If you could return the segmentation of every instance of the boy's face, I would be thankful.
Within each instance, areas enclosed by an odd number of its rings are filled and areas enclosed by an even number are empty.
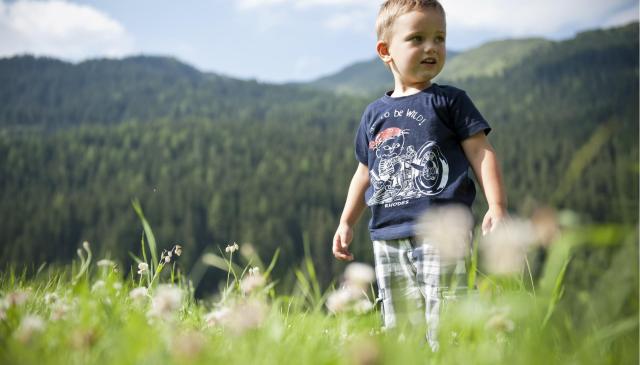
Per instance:
[[[408,12],[398,17],[393,24],[388,42],[386,42],[387,58],[381,56],[386,63],[390,66],[395,78],[402,86],[422,89],[429,86],[433,78],[440,73],[445,63],[446,49],[445,45],[446,25],[444,15],[433,8],[426,11],[419,10]]]

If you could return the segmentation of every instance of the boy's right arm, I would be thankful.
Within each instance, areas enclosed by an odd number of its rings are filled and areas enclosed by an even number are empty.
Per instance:
[[[353,255],[349,252],[348,247],[353,238],[353,227],[357,222],[366,206],[364,199],[364,195],[369,185],[369,170],[366,165],[359,163],[358,167],[351,181],[348,192],[344,208],[341,216],[339,225],[333,239],[333,254],[339,260],[345,260],[349,261],[353,260]]]

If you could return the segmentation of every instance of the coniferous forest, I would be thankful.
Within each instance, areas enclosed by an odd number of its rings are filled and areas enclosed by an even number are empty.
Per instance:
[[[274,85],[204,73],[174,59],[144,56],[115,60],[92,60],[74,64],[52,59],[23,56],[0,60],[0,267],[70,262],[81,242],[87,239],[102,256],[125,262],[140,246],[142,228],[131,202],[138,199],[160,245],[183,245],[185,267],[191,267],[206,250],[215,252],[232,242],[251,242],[262,257],[269,259],[279,247],[281,251],[274,277],[286,277],[291,267],[299,264],[306,250],[321,270],[317,275],[325,285],[343,268],[331,255],[331,241],[356,163],[353,151],[353,139],[363,108],[389,86],[382,83],[367,95],[335,93],[329,87],[310,84]],[[583,222],[638,223],[638,23],[623,27],[582,33],[567,41],[545,42],[494,74],[466,72],[462,78],[451,74],[437,82],[465,89],[493,128],[490,138],[500,157],[512,213],[528,216],[536,207],[548,205],[577,214]],[[352,248],[359,261],[372,260],[366,225],[367,217],[363,217]],[[483,197],[479,192],[474,210],[477,217],[484,215]],[[200,284],[213,289],[215,285],[205,280]],[[469,67],[479,67],[471,57]]]

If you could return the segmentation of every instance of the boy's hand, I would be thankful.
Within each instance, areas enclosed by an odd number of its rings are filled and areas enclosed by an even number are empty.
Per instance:
[[[484,217],[482,224],[482,228],[483,236],[493,231],[500,222],[506,218],[507,214],[506,210],[503,206],[497,205],[490,205],[488,210]]]
[[[354,259],[353,255],[349,252],[348,247],[351,242],[353,238],[353,232],[351,227],[346,224],[340,224],[334,236],[333,241],[333,253],[336,259],[343,261],[351,261]]]

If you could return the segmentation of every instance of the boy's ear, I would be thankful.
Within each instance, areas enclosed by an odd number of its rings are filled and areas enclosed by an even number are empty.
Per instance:
[[[378,55],[382,61],[386,64],[388,64],[392,60],[391,56],[389,52],[389,47],[388,43],[382,40],[379,40],[376,44],[376,50]]]

